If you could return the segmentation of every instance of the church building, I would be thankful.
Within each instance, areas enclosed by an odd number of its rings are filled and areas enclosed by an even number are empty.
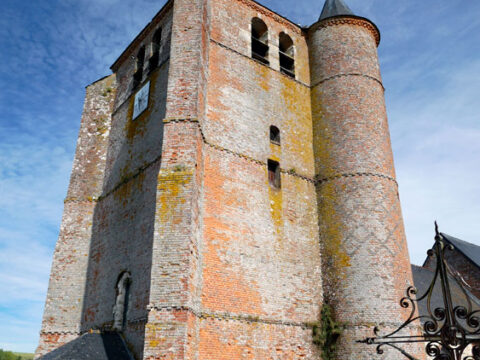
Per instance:
[[[373,22],[356,14],[341,0],[327,0],[317,22],[304,28],[253,0],[169,0],[111,66],[112,74],[88,86],[75,157],[58,241],[55,250],[37,357],[47,359],[270,360],[326,359],[326,350],[314,342],[314,330],[326,305],[332,310],[333,319],[345,329],[336,341],[335,360],[371,360],[378,357],[373,347],[355,342],[371,335],[374,324],[393,330],[409,315],[398,303],[413,282],[398,192],[377,51],[381,34]],[[399,353],[386,351],[381,359],[398,360]]]

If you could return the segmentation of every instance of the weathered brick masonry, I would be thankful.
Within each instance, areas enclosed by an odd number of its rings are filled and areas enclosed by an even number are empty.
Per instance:
[[[351,17],[326,19],[311,28],[309,40],[311,59],[314,142],[320,234],[322,249],[325,299],[333,305],[338,319],[348,325],[341,342],[339,359],[351,359],[354,353],[356,359],[371,359],[371,349],[359,346],[352,341],[373,324],[381,323],[388,328],[395,329],[405,320],[409,310],[402,314],[398,307],[398,301],[412,280],[395,175],[384,98],[384,92],[377,59],[378,31],[368,20]],[[396,359],[399,355],[393,352],[383,358]]]
[[[320,359],[320,351],[312,342],[310,323],[317,321],[325,300],[332,304],[339,320],[349,324],[342,341],[337,359],[371,359],[373,350],[355,344],[376,322],[394,326],[404,318],[397,303],[407,285],[412,283],[394,168],[377,53],[379,32],[370,21],[353,16],[338,16],[322,20],[306,30],[251,0],[170,0],[111,67],[115,74],[89,86],[61,232],[54,259],[38,357],[92,329],[108,330],[112,327],[117,281],[124,271],[132,275],[123,335],[137,359]],[[252,58],[252,18],[261,19],[268,29],[268,65]],[[294,42],[295,76],[282,73],[279,46],[281,32]],[[133,120],[136,92],[150,82],[148,108]],[[268,162],[279,163],[279,186],[271,185]],[[142,45],[146,52],[142,78],[135,83]],[[270,126],[280,129],[280,141],[270,141]],[[151,45],[160,27],[163,35],[159,48]],[[159,51],[158,64],[152,67],[149,59]]]
[[[51,273],[40,338],[37,354],[46,353],[77,337],[81,333],[82,315],[86,282],[86,274],[89,258],[94,213],[97,200],[102,193],[103,175],[105,170],[107,147],[111,126],[111,116],[116,90],[115,74],[88,86],[87,90],[81,125],[68,193],[66,198],[59,238],[56,245]]]

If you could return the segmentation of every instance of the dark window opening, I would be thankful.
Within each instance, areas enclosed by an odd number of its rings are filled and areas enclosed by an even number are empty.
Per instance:
[[[131,285],[131,280],[129,279],[125,286],[125,296],[123,314],[123,321],[122,328],[125,329],[127,325],[127,319],[128,321],[127,314],[129,306],[130,289]]]
[[[116,331],[123,331],[127,324],[127,320],[128,306],[130,293],[131,279],[131,275],[127,272],[123,272],[119,277],[117,282],[116,289],[116,295],[115,304],[113,310],[113,324],[112,329]]]
[[[280,166],[278,162],[272,160],[268,160],[268,177],[269,183],[272,187],[276,189],[280,189],[281,187],[281,179]]]
[[[143,73],[145,54],[145,48],[146,47],[142,46],[139,51],[136,58],[136,65],[135,72],[133,77],[134,81],[133,82],[133,88],[135,88],[142,82],[143,78]]]
[[[150,72],[154,70],[159,64],[160,55],[160,51],[162,36],[162,28],[160,28],[156,30],[152,39],[151,50],[151,56],[149,60],[149,70]]]
[[[295,78],[295,60],[294,58],[295,54],[293,42],[291,38],[286,34],[282,32],[279,37],[279,52],[280,68],[281,72],[291,77]]]
[[[252,26],[252,45],[251,43],[252,58],[253,58],[269,66],[268,53],[269,49],[268,42],[268,29],[265,23],[261,19],[257,18],[253,18],[251,26]]]
[[[270,129],[270,141],[276,144],[280,145],[280,130],[275,126],[271,126]]]

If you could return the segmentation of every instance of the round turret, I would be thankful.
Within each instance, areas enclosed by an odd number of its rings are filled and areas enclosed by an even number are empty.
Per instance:
[[[320,235],[322,249],[325,300],[333,307],[338,321],[347,325],[338,347],[338,359],[371,359],[376,348],[354,343],[372,334],[373,325],[384,324],[386,330],[394,329],[406,319],[407,312],[398,305],[408,285],[413,284],[395,173],[387,119],[382,81],[378,62],[377,47],[380,41],[380,34],[377,27],[367,19],[355,16],[342,0],[328,0],[319,21],[310,28],[309,39],[311,72],[315,162]],[[398,359],[399,353],[386,354],[382,359]]]

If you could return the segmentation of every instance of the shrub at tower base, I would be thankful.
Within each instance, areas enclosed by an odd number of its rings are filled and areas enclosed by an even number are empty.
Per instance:
[[[337,341],[343,332],[343,324],[336,321],[333,309],[329,304],[324,304],[321,310],[321,318],[319,322],[310,324],[312,331],[313,343],[319,347],[321,351],[323,360],[335,360],[335,354]]]

